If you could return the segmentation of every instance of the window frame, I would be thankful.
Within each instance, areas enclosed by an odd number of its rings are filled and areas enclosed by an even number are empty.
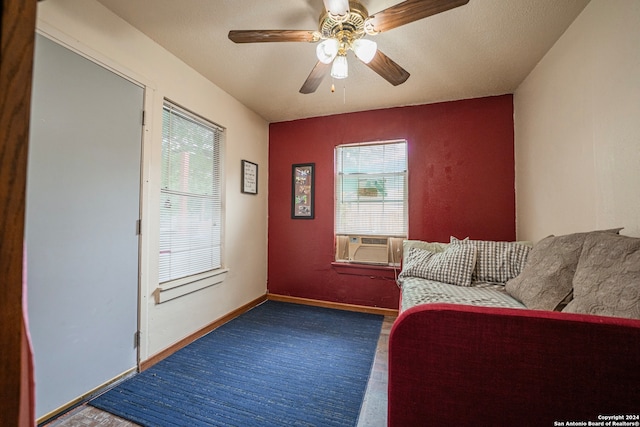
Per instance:
[[[214,180],[211,188],[212,194],[204,196],[195,192],[186,192],[182,195],[189,195],[193,198],[211,199],[212,206],[212,240],[210,240],[213,260],[216,256],[219,262],[212,262],[211,267],[204,270],[192,271],[178,277],[170,277],[162,282],[161,275],[161,263],[160,259],[162,248],[162,204],[167,195],[176,195],[176,190],[165,188],[165,164],[163,159],[161,163],[159,201],[158,207],[160,214],[158,228],[158,291],[156,295],[156,302],[161,303],[198,290],[220,283],[225,279],[228,269],[224,267],[224,231],[225,215],[223,198],[224,192],[224,151],[225,129],[209,120],[165,98],[162,107],[162,136],[161,159],[165,157],[165,113],[173,114],[187,121],[191,121],[197,126],[206,128],[214,133],[213,137],[212,158],[213,164],[210,171]]]
[[[357,265],[371,266],[370,263],[351,260],[348,253],[348,245],[344,248],[344,237],[348,240],[350,236],[377,237],[388,237],[388,247],[391,252],[397,245],[397,239],[406,239],[408,235],[409,209],[409,202],[408,179],[409,175],[408,166],[408,141],[404,139],[388,140],[346,144],[336,145],[334,152],[335,156],[334,211],[334,237],[336,245],[335,263],[342,263],[346,262]],[[393,178],[402,177],[402,200],[398,200],[402,207],[402,218],[399,224],[403,231],[386,232],[370,229],[366,231],[354,229],[353,230],[345,229],[343,224],[340,224],[340,208],[344,205],[341,188],[345,181],[345,176],[355,176],[358,181],[358,194],[360,190],[359,183],[360,179],[356,177],[361,175],[364,179],[390,176]],[[357,173],[343,173],[344,164],[341,164],[339,157],[341,155],[340,150],[344,148],[388,145],[393,144],[404,144],[403,170],[399,172],[374,171],[369,175],[361,171]],[[398,265],[394,255],[390,255],[388,266]],[[382,197],[382,204],[388,203],[384,200],[385,193]],[[359,195],[356,204],[360,207]],[[384,218],[383,214],[380,218]]]

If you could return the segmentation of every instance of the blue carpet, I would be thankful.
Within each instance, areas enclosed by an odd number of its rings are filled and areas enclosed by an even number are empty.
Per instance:
[[[268,301],[220,327],[143,372],[127,380],[93,400],[89,404],[144,426],[154,427],[175,426],[327,426],[355,426],[357,421],[382,325],[382,316]]]

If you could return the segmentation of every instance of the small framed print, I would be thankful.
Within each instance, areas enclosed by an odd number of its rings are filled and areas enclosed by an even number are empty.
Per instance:
[[[242,187],[241,189],[242,193],[250,194],[254,194],[254,195],[258,193],[258,164],[250,162],[246,160],[242,160]]]
[[[292,191],[291,214],[291,219],[314,219],[314,173],[315,163],[310,163],[306,164],[292,164]]]

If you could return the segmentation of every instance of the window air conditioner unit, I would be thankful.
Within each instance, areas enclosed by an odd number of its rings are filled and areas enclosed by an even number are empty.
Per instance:
[[[388,249],[389,237],[350,236],[349,237],[348,249],[349,261],[365,263],[388,265],[389,261]]]

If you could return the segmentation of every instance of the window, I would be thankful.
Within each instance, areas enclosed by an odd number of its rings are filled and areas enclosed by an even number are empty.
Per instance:
[[[388,245],[398,243],[391,238],[405,238],[407,234],[407,142],[403,140],[397,141],[343,145],[336,147],[336,179],[335,228],[337,239],[337,260],[345,260],[365,262],[387,263],[387,254],[392,252]],[[361,258],[356,257],[354,251],[363,248]],[[389,259],[388,263],[396,263],[394,259]]]
[[[220,155],[223,133],[223,129],[173,105],[165,103],[163,111],[162,164],[161,177],[159,279],[161,283],[221,268],[221,239],[222,225]]]

